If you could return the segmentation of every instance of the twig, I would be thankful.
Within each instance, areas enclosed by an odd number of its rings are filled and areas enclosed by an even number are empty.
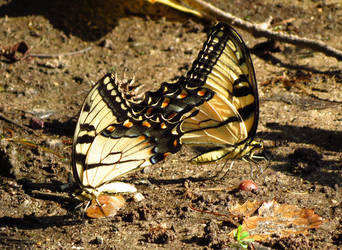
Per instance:
[[[233,217],[237,218],[236,217],[240,219],[239,216],[231,214],[232,215],[223,214],[219,213],[206,210],[202,210],[197,208],[195,208],[190,205],[188,205],[189,208],[195,211],[197,211],[203,213],[211,214],[212,215],[225,217],[228,221],[229,222],[233,225],[235,225],[237,227],[239,224],[238,223],[234,221],[232,217]]]
[[[36,135],[38,135],[35,133],[37,132],[32,129],[24,125],[22,125],[9,118],[8,118],[2,113],[0,113],[0,119],[1,119],[7,122],[17,126]]]
[[[87,47],[87,48],[80,50],[72,52],[61,53],[59,54],[31,54],[31,53],[26,56],[28,56],[42,58],[51,58],[63,56],[70,56],[72,55],[84,53],[92,49],[92,47]]]
[[[249,22],[243,20],[208,3],[202,0],[183,0],[183,1],[203,14],[207,18],[214,20],[218,20],[226,22],[252,33],[255,37],[259,37],[263,36],[272,39],[302,47],[307,47],[313,50],[321,52],[328,56],[335,57],[337,60],[342,61],[342,51],[329,46],[321,41],[305,38],[298,37],[298,36],[281,33],[268,30],[265,24],[256,24]]]

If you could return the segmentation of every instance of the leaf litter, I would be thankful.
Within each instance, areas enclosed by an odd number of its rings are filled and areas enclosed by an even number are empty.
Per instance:
[[[300,234],[307,235],[310,229],[318,228],[321,225],[327,221],[315,213],[313,209],[301,208],[295,205],[285,204],[280,204],[275,200],[263,202],[257,201],[248,201],[241,205],[238,204],[229,209],[230,213],[236,216],[243,216],[244,218],[242,225],[243,230],[249,232],[251,240],[264,242],[270,240],[272,237],[277,236],[281,238],[284,238],[294,234]],[[236,234],[237,228],[229,233],[230,238]]]

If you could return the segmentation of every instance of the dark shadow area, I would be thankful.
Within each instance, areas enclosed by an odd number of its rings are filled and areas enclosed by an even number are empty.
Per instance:
[[[75,220],[74,216],[70,215],[60,216],[46,216],[38,217],[32,214],[33,215],[26,215],[25,214],[23,218],[13,218],[5,216],[5,217],[0,218],[0,227],[14,227],[16,228],[25,230],[40,229],[48,228],[56,226],[70,226],[80,224],[84,223],[83,222],[82,220]]]
[[[71,35],[79,37],[85,41],[95,41],[112,31],[117,24],[120,18],[134,15],[139,16],[148,16],[154,18],[159,18],[164,17],[172,19],[181,19],[186,20],[186,15],[168,7],[160,4],[151,4],[145,1],[140,0],[77,0],[73,1],[59,0],[48,1],[44,0],[12,0],[7,4],[0,6],[0,17],[6,16],[13,17],[18,17],[34,15],[38,16],[42,16],[48,20],[54,28],[61,30],[68,36]]]
[[[334,161],[324,160],[322,153],[310,148],[299,147],[294,150],[293,153],[286,155],[279,155],[270,151],[270,148],[265,148],[266,153],[271,163],[272,161],[283,162],[280,164],[275,165],[271,164],[271,167],[276,171],[280,171],[288,173],[289,175],[298,176],[312,183],[317,183],[334,188],[342,182],[342,176],[336,173],[340,170],[342,166],[339,160]],[[322,149],[337,152],[342,152],[342,131],[329,131],[321,129],[315,129],[308,127],[299,127],[288,125],[282,125],[275,123],[269,123],[265,126],[274,130],[279,130],[274,132],[258,133],[258,137],[273,141],[274,143],[274,148],[287,146],[289,142],[301,144],[315,145],[322,148]]]
[[[336,173],[341,170],[342,164],[338,161],[331,161],[323,160],[321,154],[314,150],[309,148],[297,148],[294,152],[288,155],[283,155],[273,154],[269,152],[267,153],[270,160],[270,166],[274,171],[284,172],[289,175],[300,177],[305,180],[309,181],[311,183],[315,183],[334,188],[342,182],[342,176]],[[273,161],[282,162],[279,164],[272,164]]]
[[[191,244],[195,243],[197,245],[202,247],[207,246],[209,242],[208,241],[205,237],[194,236],[192,237],[191,238],[182,240],[182,242],[186,243],[187,244]]]
[[[62,186],[68,185],[59,181],[53,181],[50,183],[38,183],[34,182],[30,179],[26,178],[21,178],[23,179],[18,180],[18,184],[22,185],[25,192],[29,194],[30,194],[32,190],[48,189],[49,190],[54,193],[64,191],[63,189],[62,191]],[[69,191],[69,189],[65,190],[68,191]]]
[[[10,162],[9,158],[7,154],[1,150],[0,151],[0,176],[11,178],[15,178],[15,176],[12,169],[14,168]]]
[[[37,199],[44,200],[53,201],[59,203],[61,207],[73,213],[75,212],[75,207],[81,203],[81,201],[77,199],[70,196],[69,194],[73,193],[74,190],[76,190],[76,185],[67,184],[57,181],[53,181],[50,183],[36,183],[29,179],[24,178],[19,180],[18,179],[18,184],[22,185],[25,193],[32,197]],[[50,192],[42,192],[39,190],[47,190]]]
[[[267,123],[266,126],[267,127],[278,131],[262,134],[264,133],[258,133],[259,137],[275,141],[280,140],[285,140],[289,142],[302,143],[314,145],[318,146],[326,150],[338,152],[342,152],[342,131],[331,131],[322,129],[318,129],[309,127],[298,127],[290,125],[281,125],[277,123]]]
[[[56,135],[71,137],[73,137],[75,128],[76,126],[76,118],[70,118],[70,119],[64,122],[61,122],[57,120],[50,121],[44,122],[44,133]]]

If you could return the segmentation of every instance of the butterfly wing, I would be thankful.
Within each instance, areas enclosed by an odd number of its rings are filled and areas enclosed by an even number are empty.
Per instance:
[[[213,29],[189,72],[175,83],[163,83],[157,91],[147,93],[139,100],[129,100],[129,104],[134,112],[146,115],[152,119],[152,117],[180,124],[174,128],[173,133],[178,135],[182,144],[188,144],[199,146],[204,153],[192,161],[199,162],[214,161],[224,157],[233,158],[243,157],[251,151],[256,143],[252,143],[256,132],[259,113],[259,108],[257,87],[253,65],[247,48],[242,39],[235,30],[228,25],[220,22]]]
[[[135,100],[133,98],[128,100],[128,104],[136,115],[142,115],[153,121],[163,120],[173,124],[177,124],[193,113],[193,108],[212,98],[213,92],[208,89],[200,87],[188,88],[186,86],[186,79],[182,76],[178,81],[171,83],[164,82],[157,91],[149,91],[144,94],[142,98]]]
[[[164,159],[167,154],[177,152],[180,147],[178,140],[179,138],[171,134],[172,126],[166,122],[150,121],[141,116],[134,116],[126,102],[125,98],[116,78],[113,74],[108,74],[97,83],[92,89],[86,98],[83,104],[76,127],[73,144],[73,173],[77,183],[84,189],[96,196],[101,192],[110,193],[119,191],[113,184],[118,177],[135,170],[158,162]]]
[[[228,25],[223,23],[218,23],[213,29],[193,65],[186,78],[187,88],[191,89],[200,86],[208,89],[215,93],[211,99],[196,107],[197,114],[185,119],[181,126],[181,144],[187,144],[198,145],[205,148],[205,153],[194,159],[195,162],[202,162],[213,161],[225,157],[234,158],[243,156],[243,154],[248,152],[248,147],[256,132],[258,120],[259,112],[258,96],[257,87],[253,65],[247,48],[242,39],[235,30]]]

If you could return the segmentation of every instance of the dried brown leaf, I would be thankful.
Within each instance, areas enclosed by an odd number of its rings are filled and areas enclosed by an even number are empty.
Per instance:
[[[97,197],[97,201],[94,199],[91,204],[87,209],[86,211],[86,215],[91,218],[102,218],[107,217],[114,216],[117,214],[118,210],[124,207],[125,205],[125,200],[121,195],[113,196],[103,195],[99,195],[101,196]]]
[[[233,206],[228,211],[234,215],[241,217],[244,217],[253,215],[261,205],[263,203],[259,201],[246,201],[243,205],[237,204]]]
[[[199,12],[186,6],[185,5],[182,1],[170,0],[145,0],[153,4],[158,3],[166,5],[183,12],[192,14],[199,17],[202,17],[202,14]]]
[[[230,210],[231,213],[241,215],[246,217],[243,222],[242,226],[244,231],[248,231],[252,238],[256,241],[268,241],[271,237],[276,235],[281,238],[287,237],[293,234],[301,234],[305,235],[308,234],[308,229],[317,228],[326,221],[311,209],[301,208],[295,205],[284,204],[280,204],[273,200],[262,203],[255,201],[248,201],[242,205],[237,205]],[[234,230],[228,235],[233,236],[236,230]],[[251,216],[254,212],[258,212],[256,216]]]

